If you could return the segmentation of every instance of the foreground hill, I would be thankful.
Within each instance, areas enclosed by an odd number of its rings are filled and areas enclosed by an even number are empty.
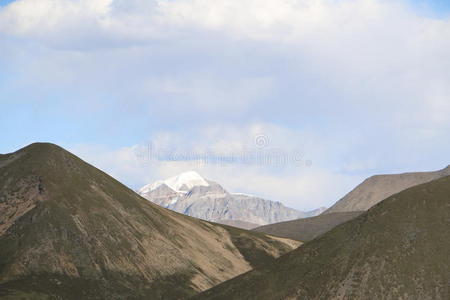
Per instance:
[[[337,202],[322,214],[326,214],[335,212],[356,211],[363,211],[367,210],[374,205],[392,195],[411,187],[450,175],[450,165],[446,168],[438,171],[430,172],[419,172],[398,174],[378,175],[370,177],[363,182]]]
[[[0,155],[0,298],[8,299],[177,299],[189,296],[249,270],[253,267],[264,265],[297,246],[297,242],[275,238],[223,225],[213,224],[176,213],[149,202],[104,173],[57,146],[50,144],[33,144],[12,154]]]
[[[217,183],[203,178],[197,172],[189,171],[167,179],[163,181],[159,181],[142,187],[138,192],[141,196],[161,206],[193,217],[224,224],[228,224],[246,229],[248,229],[263,225],[302,218],[314,216],[321,214],[326,208],[319,208],[311,211],[305,212],[284,206],[282,203],[264,199],[250,195],[238,193],[230,193]]]
[[[271,224],[252,229],[255,231],[277,236],[282,237],[289,238],[305,242],[313,239],[340,224],[355,218],[364,212],[339,212],[335,213],[323,214],[318,216]]]
[[[249,272],[215,287],[193,298],[202,299],[324,299],[450,299],[449,289],[450,275],[450,242],[448,234],[450,230],[450,177],[446,177],[411,188],[388,198],[355,219],[340,225],[316,239],[281,257],[272,264]]]

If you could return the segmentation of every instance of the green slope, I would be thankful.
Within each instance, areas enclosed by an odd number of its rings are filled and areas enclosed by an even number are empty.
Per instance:
[[[9,299],[177,299],[189,296],[249,270],[293,249],[296,245],[288,241],[282,241],[263,235],[203,221],[172,212],[149,202],[106,174],[59,147],[51,144],[37,143],[11,154],[0,156],[0,298]]]
[[[202,299],[349,299],[450,299],[449,289],[450,277],[450,176],[413,187],[390,197],[355,219],[340,225],[316,239],[281,257],[274,264],[251,271],[217,286],[193,298]]]

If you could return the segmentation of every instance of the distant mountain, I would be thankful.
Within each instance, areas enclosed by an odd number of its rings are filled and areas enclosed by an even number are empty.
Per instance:
[[[278,202],[267,200],[251,195],[227,192],[223,187],[213,181],[205,180],[197,172],[189,171],[163,181],[159,181],[145,186],[138,191],[141,196],[163,207],[194,217],[215,222],[229,224],[240,227],[248,228],[254,224],[255,226],[308,217],[317,215],[323,212],[326,208],[321,208],[308,212],[304,212],[289,208]]]
[[[283,222],[266,225],[255,228],[252,229],[255,231],[260,232],[276,236],[294,239],[304,242],[309,241],[326,232],[338,225],[355,218],[364,212],[361,212],[339,212],[319,215],[317,216],[306,218]]]
[[[198,300],[212,299],[219,300],[263,299],[267,300],[300,299],[316,300],[321,299],[353,299],[357,300],[374,299],[428,299],[443,300],[450,299],[449,283],[450,279],[450,238],[450,176],[449,176],[410,188],[388,198],[354,219],[338,226],[321,236],[303,245],[297,249],[279,258],[272,263],[234,278],[192,298]]]
[[[298,246],[298,242],[211,223],[179,214],[151,203],[109,176],[56,145],[37,143],[24,148],[14,153],[0,156],[0,299],[177,299],[186,298],[255,267],[260,267]],[[180,190],[190,187],[181,186]]]
[[[364,211],[390,196],[401,191],[416,185],[424,183],[450,175],[450,165],[446,168],[438,171],[430,172],[422,172],[382,175],[378,175],[370,177],[363,182],[337,202],[322,214],[326,214],[335,212]]]

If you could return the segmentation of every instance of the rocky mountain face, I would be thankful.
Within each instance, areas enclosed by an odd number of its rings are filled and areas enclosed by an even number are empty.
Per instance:
[[[0,299],[183,299],[242,273],[271,262],[277,257],[299,246],[298,242],[212,223],[182,215],[149,202],[106,174],[59,147],[51,144],[38,143],[28,146],[14,153],[0,156]]]
[[[384,200],[354,219],[338,226],[326,233],[278,259],[273,263],[256,269],[217,286],[192,299],[291,299],[354,299],[358,300],[373,299],[450,299],[450,262],[448,233],[450,232],[450,176],[442,178],[407,189]]]
[[[141,196],[163,207],[194,217],[210,221],[249,228],[257,226],[308,217],[317,215],[323,212],[326,208],[320,208],[312,211],[306,212],[299,211],[285,206],[281,203],[260,198],[255,196],[228,192],[221,186],[215,182],[203,179],[200,175],[194,172],[190,171],[168,179],[164,181],[159,181],[145,186],[138,191]]]
[[[398,174],[378,175],[370,177],[363,182],[328,209],[323,213],[326,214],[336,212],[365,211],[379,202],[394,194],[413,186],[427,182],[450,175],[450,165],[446,168],[438,171],[430,172],[419,172]]]

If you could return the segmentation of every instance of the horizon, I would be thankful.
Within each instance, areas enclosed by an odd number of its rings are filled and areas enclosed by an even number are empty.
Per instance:
[[[124,1],[9,0],[0,2],[0,124],[4,128],[0,144],[0,153],[11,153],[33,142],[46,141],[59,145],[135,190],[147,184],[191,170],[222,185],[229,192],[253,194],[305,212],[323,206],[329,207],[365,179],[373,175],[440,170],[449,165],[450,99],[450,1],[397,0],[285,1],[267,0],[257,6],[251,1],[224,0]]]

